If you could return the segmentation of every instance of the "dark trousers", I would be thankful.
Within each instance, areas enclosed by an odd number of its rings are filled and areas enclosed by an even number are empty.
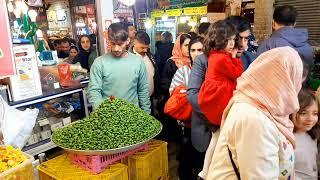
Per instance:
[[[205,152],[202,153],[197,151],[192,145],[191,140],[191,129],[186,127],[182,127],[182,137],[180,143],[180,150],[177,158],[179,162],[178,172],[179,178],[181,180],[196,180],[198,176],[198,174],[202,169],[204,161],[205,153]]]

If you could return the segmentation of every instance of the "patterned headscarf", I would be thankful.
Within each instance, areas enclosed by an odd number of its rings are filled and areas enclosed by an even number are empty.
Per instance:
[[[289,115],[299,110],[298,94],[301,88],[303,72],[303,64],[297,52],[293,49],[289,47],[282,47],[273,49],[262,54],[258,57],[242,75],[238,80],[236,90],[233,97],[230,101],[223,114],[222,121],[224,122],[231,107],[234,102],[245,102],[253,105],[265,113],[275,124],[281,133],[290,141],[293,146],[295,146],[295,141],[293,133],[293,128],[294,126],[292,122],[289,118]]]
[[[172,57],[169,59],[172,59],[175,63],[178,68],[179,68],[185,65],[189,66],[191,65],[191,61],[189,57],[187,57],[183,56],[181,46],[183,44],[180,44],[181,35],[179,35],[174,45],[172,52]]]

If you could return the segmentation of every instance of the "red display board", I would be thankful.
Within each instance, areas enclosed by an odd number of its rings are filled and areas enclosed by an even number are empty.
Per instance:
[[[10,76],[15,74],[15,68],[12,50],[12,43],[10,29],[8,17],[8,14],[5,0],[0,0],[0,25],[1,29],[0,40],[0,77]]]

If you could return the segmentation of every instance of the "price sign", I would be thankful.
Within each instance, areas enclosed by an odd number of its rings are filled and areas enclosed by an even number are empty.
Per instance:
[[[182,13],[182,9],[173,9],[171,10],[167,10],[167,15],[170,16],[180,16]]]
[[[184,8],[184,14],[189,15],[202,15],[207,14],[207,6],[203,6],[199,7],[196,7]]]

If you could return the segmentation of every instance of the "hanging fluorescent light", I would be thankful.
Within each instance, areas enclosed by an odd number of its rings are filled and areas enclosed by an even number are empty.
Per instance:
[[[208,22],[208,18],[206,17],[201,17],[201,18],[200,22],[203,23],[204,22]]]
[[[191,21],[187,24],[192,27],[193,27],[197,25],[197,23],[193,21]]]
[[[185,16],[181,16],[180,19],[180,23],[184,24],[185,22],[186,24],[187,18]]]
[[[119,0],[120,2],[127,6],[131,6],[135,4],[136,0]]]
[[[168,20],[168,16],[165,12],[162,16],[162,20],[165,21],[167,21]]]
[[[152,23],[150,19],[148,18],[145,23],[145,28],[148,29],[152,28]]]

